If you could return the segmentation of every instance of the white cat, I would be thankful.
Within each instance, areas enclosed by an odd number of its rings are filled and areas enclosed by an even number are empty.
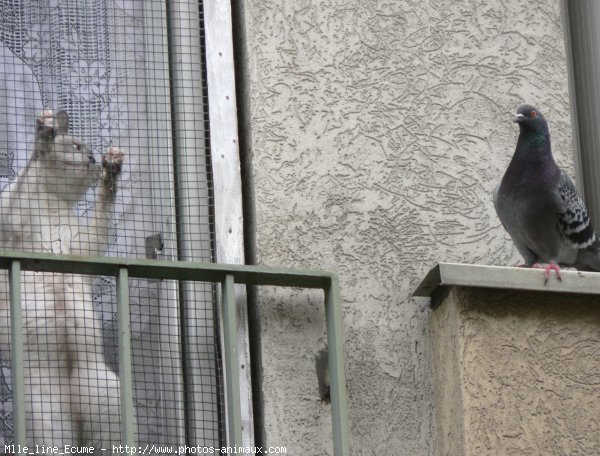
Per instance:
[[[105,362],[100,321],[94,315],[92,299],[91,277],[83,275],[24,272],[22,280],[22,307],[23,311],[25,392],[27,441],[30,447],[36,444],[63,447],[68,445],[111,449],[111,444],[120,444],[120,427],[118,378]],[[0,249],[84,255],[102,255],[106,251],[109,226],[117,184],[124,157],[123,152],[115,147],[108,148],[100,163],[96,163],[89,148],[68,133],[69,118],[66,112],[55,113],[46,109],[36,120],[35,143],[32,157],[17,178],[0,196]],[[4,356],[9,356],[9,329],[8,288],[5,274],[0,281],[0,343]],[[99,178],[100,182],[95,211],[88,224],[82,223],[75,210],[75,205]]]

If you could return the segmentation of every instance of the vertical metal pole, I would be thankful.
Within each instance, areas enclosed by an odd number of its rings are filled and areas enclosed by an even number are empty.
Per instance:
[[[240,397],[240,387],[237,342],[237,326],[236,301],[234,287],[234,275],[228,274],[222,284],[222,297],[224,357],[226,388],[227,421],[228,427],[228,446],[242,446],[241,402]]]
[[[211,261],[212,248],[210,231],[206,228],[210,219],[210,192],[208,180],[201,177],[207,175],[206,146],[206,117],[203,87],[203,65],[201,43],[200,3],[196,0],[172,0],[168,2],[169,56],[174,155],[175,171],[177,241],[179,259],[187,261]],[[200,349],[205,340],[217,342],[217,338],[212,328],[198,323],[206,313],[206,307],[212,308],[212,286],[204,283],[183,281],[180,285],[181,313],[181,329],[184,359],[182,367],[185,378],[185,405],[186,443],[218,446],[218,433],[203,424],[207,421],[218,422],[218,403],[208,404],[204,398],[218,389],[217,376],[212,376],[209,384],[207,376],[200,377],[207,371],[216,370],[217,364],[216,353],[210,353],[208,357]]]
[[[203,89],[203,66],[200,34],[201,30],[199,4],[198,0],[173,0],[168,3],[169,48],[171,84],[171,99],[176,182],[177,208],[178,240],[181,259],[207,261],[206,253],[202,257],[202,252],[210,252],[211,244],[209,233],[200,233],[201,223],[209,218],[209,210],[207,205],[199,202],[208,200],[210,193],[207,180],[200,177],[207,171],[206,158],[205,105]]]
[[[330,284],[325,290],[326,317],[327,323],[327,334],[329,357],[330,391],[332,414],[332,423],[334,452],[335,456],[349,456],[349,443],[346,387],[343,345],[341,304],[340,300],[339,283],[337,276],[332,276]]]
[[[16,445],[26,445],[25,419],[24,392],[23,346],[24,339],[23,334],[21,294],[21,266],[19,261],[12,260],[9,270],[9,291],[11,323],[11,366],[12,388],[13,413],[14,421],[14,441]]]
[[[134,446],[133,410],[132,377],[131,350],[130,309],[129,303],[128,270],[125,268],[120,268],[117,278],[117,307],[118,329],[119,365],[120,395],[120,410],[122,445]]]
[[[596,229],[600,228],[600,163],[600,86],[600,21],[600,2],[585,0],[562,0],[561,5],[569,75],[569,85],[571,105],[571,116],[573,132],[574,155],[577,172],[577,184],[584,197],[593,223]]]
[[[146,106],[161,106],[142,122],[143,113],[129,112],[130,122],[141,122],[147,126],[147,131],[160,132],[160,134],[151,134],[147,136],[148,143],[147,152],[139,158],[138,169],[148,166],[148,170],[174,170],[173,155],[167,152],[172,149],[171,122],[169,76],[169,59],[167,10],[169,2],[145,1],[143,5],[143,20],[145,33],[143,38]],[[161,444],[167,445],[176,445],[185,441],[184,386],[182,371],[182,346],[172,342],[181,338],[179,312],[179,291],[176,281],[166,280],[159,282],[159,320],[161,329],[154,342],[158,346],[160,355],[152,367],[149,366],[142,371],[162,379],[166,387],[162,388],[159,401],[155,406],[160,412],[166,425],[162,427]],[[132,222],[140,232],[155,233],[159,231],[164,234],[164,256],[174,258],[176,253],[176,223],[175,176],[166,176],[153,180],[150,190],[143,195],[161,212],[155,214],[151,221],[146,220],[147,214],[133,214]],[[134,357],[141,347],[135,340],[132,347]]]

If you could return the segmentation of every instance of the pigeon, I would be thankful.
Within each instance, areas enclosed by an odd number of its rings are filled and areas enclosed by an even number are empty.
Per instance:
[[[550,136],[548,125],[542,113],[536,108],[528,104],[519,105],[513,121],[519,124],[520,131],[514,155],[499,185],[494,192],[494,204],[498,216],[525,261],[522,267],[540,267],[539,262],[548,264],[544,272],[544,284],[547,284],[551,271],[556,271],[557,280],[561,280],[560,265],[575,268],[579,270],[600,271],[600,242],[592,226],[588,212],[572,180],[556,163],[552,155]]]

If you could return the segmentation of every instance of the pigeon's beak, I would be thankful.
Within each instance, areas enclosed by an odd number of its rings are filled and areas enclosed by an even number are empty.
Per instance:
[[[517,114],[515,114],[512,118],[513,122],[517,122],[517,123],[523,120],[526,117],[523,114],[519,113]]]

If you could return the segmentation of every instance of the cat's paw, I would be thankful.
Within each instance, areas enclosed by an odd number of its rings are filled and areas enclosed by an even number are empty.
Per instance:
[[[106,153],[102,156],[102,165],[107,175],[112,176],[118,176],[121,172],[125,154],[122,150],[117,147],[112,146],[107,149]]]

